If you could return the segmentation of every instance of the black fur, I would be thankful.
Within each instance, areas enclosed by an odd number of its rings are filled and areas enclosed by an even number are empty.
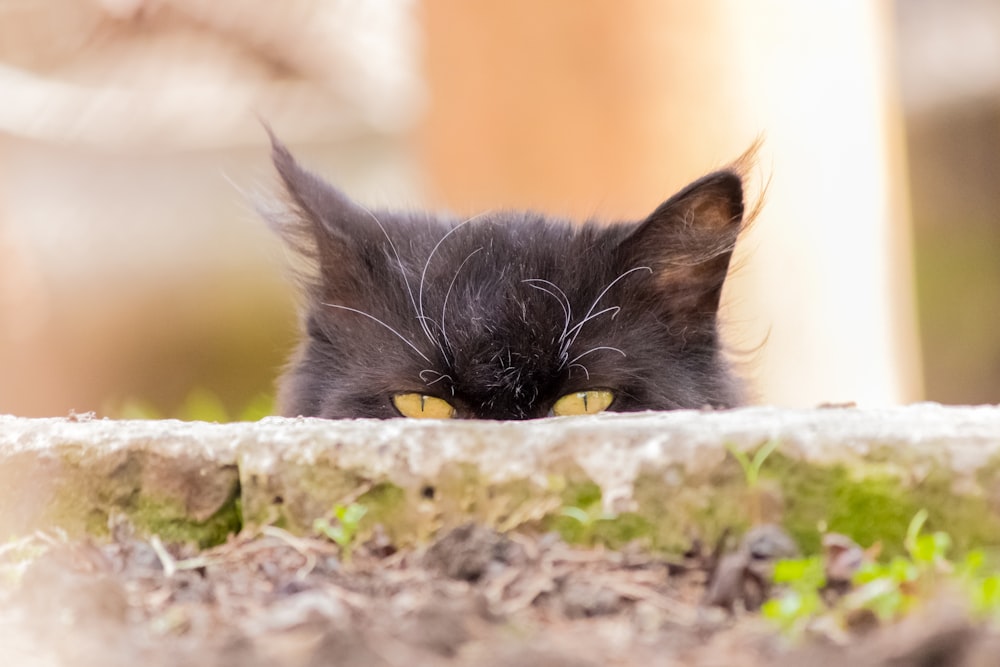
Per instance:
[[[716,325],[719,297],[744,215],[742,177],[738,168],[716,172],[689,185],[641,222],[575,224],[530,213],[496,212],[466,220],[415,213],[370,212],[301,167],[273,136],[273,160],[284,184],[286,206],[267,216],[290,245],[313,263],[305,278],[304,336],[279,386],[281,414],[339,418],[398,416],[391,397],[404,391],[436,395],[456,406],[456,417],[521,420],[548,416],[555,400],[569,392],[610,388],[616,397],[609,410],[626,411],[735,406],[740,400],[739,386],[722,353]]]

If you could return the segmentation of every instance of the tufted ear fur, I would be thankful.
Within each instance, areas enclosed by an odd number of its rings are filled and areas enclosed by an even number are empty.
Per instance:
[[[370,213],[341,192],[298,164],[285,146],[267,128],[272,144],[272,161],[281,179],[284,191],[284,205],[263,212],[265,218],[289,246],[309,263],[305,283],[315,297],[334,298],[340,303],[350,305],[365,287],[367,273],[371,270],[373,261],[378,261],[372,230],[379,231]]]
[[[618,247],[619,266],[648,266],[652,272],[646,283],[652,293],[651,304],[676,328],[684,331],[687,338],[707,336],[706,342],[715,344],[718,311],[721,294],[737,239],[751,216],[745,215],[743,184],[745,169],[753,160],[753,148],[732,167],[710,174],[692,183],[656,208]]]

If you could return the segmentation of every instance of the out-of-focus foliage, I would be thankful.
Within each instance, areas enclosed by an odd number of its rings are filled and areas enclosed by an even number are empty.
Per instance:
[[[273,414],[274,401],[272,396],[265,394],[259,394],[245,404],[235,409],[228,408],[216,393],[204,388],[196,388],[188,394],[181,405],[169,412],[159,410],[149,402],[138,398],[130,398],[106,411],[110,416],[120,419],[162,419],[171,418],[186,421],[201,421],[222,423],[244,421],[257,421],[266,416]]]
[[[782,561],[776,564],[772,581],[784,590],[763,605],[762,613],[792,635],[798,635],[821,620],[830,627],[846,630],[862,611],[871,614],[880,622],[894,621],[923,606],[930,604],[942,594],[950,594],[963,600],[973,614],[988,620],[1000,621],[1000,572],[983,551],[974,549],[958,560],[948,557],[953,540],[943,531],[925,532],[924,525],[928,517],[927,510],[921,510],[911,520],[904,543],[907,555],[895,557],[886,562],[860,562],[851,580],[851,588],[844,593],[832,595],[826,573],[824,559],[818,555],[798,560]]]

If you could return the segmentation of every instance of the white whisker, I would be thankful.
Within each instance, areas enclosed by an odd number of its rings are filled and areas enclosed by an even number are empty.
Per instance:
[[[589,372],[587,368],[582,364],[577,363],[572,363],[567,368],[571,370],[574,366],[581,368],[584,372],[587,380],[591,379],[590,378]]]
[[[427,271],[433,258],[437,251],[446,239],[461,228],[480,217],[487,214],[485,212],[467,219],[454,227],[447,232],[442,237],[434,246],[428,256],[424,266],[421,272],[421,278],[418,286],[417,303],[417,314],[425,333],[429,339],[433,340],[424,320],[423,303],[423,290]]]
[[[440,327],[438,322],[427,316],[418,316],[416,319],[424,324],[431,324],[440,331]],[[431,338],[431,342],[436,344],[433,338]],[[430,331],[429,326],[426,331]]]
[[[430,386],[446,378],[453,383],[453,379],[450,375],[441,373],[432,369],[423,369],[418,375],[422,381],[424,381],[427,386]],[[424,377],[425,373],[434,373],[439,376],[433,381],[429,381]]]
[[[484,249],[480,247],[470,253],[459,266],[452,279],[446,292],[442,306],[441,313],[440,328],[446,347],[454,353],[446,333],[445,319],[446,315],[446,310],[449,298],[456,281],[462,269],[472,256]]]
[[[572,318],[571,306],[568,298],[564,291],[555,284],[548,280],[535,278],[522,280],[523,283],[527,283],[534,288],[549,294],[558,300],[563,310],[565,317],[565,321],[563,331],[558,342],[562,343],[565,338]],[[558,292],[558,295],[550,290],[535,284],[536,282],[545,284],[550,286]]]
[[[620,307],[616,306],[603,309],[595,314],[594,310],[602,299],[612,287],[627,276],[637,271],[644,270],[648,271],[652,274],[652,268],[645,266],[640,266],[625,271],[609,283],[599,294],[590,307],[582,320],[570,330],[572,333],[568,340],[564,340],[560,351],[560,355],[563,361],[563,366],[573,361],[567,362],[568,350],[572,346],[583,327],[588,321],[608,312],[613,312],[612,318],[620,311]]]
[[[336,304],[322,303],[325,306],[349,311],[366,317],[374,321],[393,333],[418,354],[421,358],[430,363],[430,359],[425,355],[411,342],[398,331],[381,320],[363,311],[349,307]]]
[[[587,322],[609,312],[612,312],[612,320],[621,309],[620,306],[611,306],[601,310],[585,318],[571,328],[568,333],[572,335],[572,337],[569,341],[565,342],[564,349],[567,350],[572,344],[574,342],[579,331]]]
[[[628,357],[625,352],[618,348],[607,346],[597,346],[586,351],[569,361],[570,366],[574,365],[580,359],[594,352],[602,350],[608,350],[617,352],[624,357]]]
[[[387,231],[375,214],[370,209],[358,203],[357,206],[370,216],[379,227],[386,239],[394,255],[414,310],[415,314],[419,316],[419,311],[410,285],[406,275],[406,271],[397,249]]]
[[[594,301],[585,316],[584,321],[588,319],[596,306],[609,290],[617,283],[627,276],[637,271],[644,270],[649,271],[651,274],[653,272],[651,268],[646,266],[642,266],[638,267],[635,267],[624,272],[608,284],[601,292]]]

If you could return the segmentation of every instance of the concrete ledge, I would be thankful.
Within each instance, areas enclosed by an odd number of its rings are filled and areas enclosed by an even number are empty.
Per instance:
[[[368,507],[367,528],[381,523],[393,539],[404,543],[423,539],[442,527],[474,518],[505,529],[532,522],[546,528],[574,529],[560,510],[570,505],[587,511],[594,523],[574,527],[583,537],[613,543],[640,536],[664,551],[683,548],[695,533],[706,537],[762,519],[780,521],[807,550],[817,545],[819,522],[866,543],[879,539],[899,544],[909,518],[922,506],[930,512],[929,528],[949,530],[959,547],[1000,544],[1000,408],[922,404],[899,408],[788,410],[749,408],[730,411],[620,414],[511,423],[489,422],[345,421],[269,418],[257,423],[213,424],[166,421],[112,421],[86,418],[28,419],[0,415],[0,540],[42,528],[59,527],[73,534],[104,534],[109,516],[125,513],[144,532],[211,545],[245,525],[275,523],[302,533],[337,504],[360,502]],[[772,439],[780,444],[763,465],[760,485],[749,490],[744,473],[726,445],[751,452]]]

